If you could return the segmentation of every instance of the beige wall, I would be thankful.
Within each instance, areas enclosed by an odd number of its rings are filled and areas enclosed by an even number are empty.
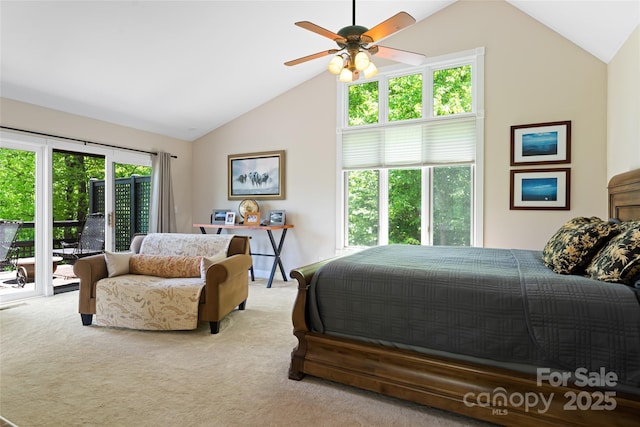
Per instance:
[[[237,210],[239,200],[227,200],[227,155],[232,154],[285,150],[286,200],[258,200],[262,211],[281,209],[286,210],[286,221],[296,227],[288,232],[284,249],[284,264],[287,274],[291,268],[333,256],[335,252],[335,197],[336,175],[335,163],[336,153],[336,88],[334,79],[328,72],[319,76],[258,108],[194,142],[193,180],[194,186],[194,222],[208,222],[212,208]],[[252,233],[252,251],[260,253],[271,253],[267,235],[264,231],[256,231]],[[254,257],[255,269],[262,272],[270,269],[272,258]],[[274,231],[277,239],[280,231]]]
[[[431,57],[485,46],[485,229],[485,246],[540,249],[561,224],[572,216],[583,215],[606,216],[606,65],[556,33],[504,2],[457,2],[388,40],[385,44],[423,53]],[[264,202],[265,209],[286,209],[288,218],[296,227],[290,234],[284,253],[285,267],[289,269],[331,256],[335,251],[336,168],[335,163],[336,82],[327,72],[194,142],[194,219],[205,221],[212,208],[236,207],[237,203],[226,200],[226,154],[283,149],[287,151],[287,200]],[[571,211],[509,211],[510,125],[572,120],[572,158]],[[251,243],[263,247],[267,243],[257,235]]]
[[[616,174],[630,170],[640,168],[640,25],[619,50],[608,66],[608,119],[607,142],[607,174],[609,178]]]
[[[174,186],[178,229],[183,232],[192,232],[191,208],[192,204],[191,175],[192,143],[113,124],[36,106],[0,97],[0,125],[9,127],[102,143],[148,151],[164,151],[172,153],[178,157],[172,163],[173,182]]]

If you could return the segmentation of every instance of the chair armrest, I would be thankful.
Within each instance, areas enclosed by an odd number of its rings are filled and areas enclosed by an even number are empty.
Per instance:
[[[79,279],[79,313],[86,314],[95,314],[95,291],[97,281],[108,276],[106,262],[103,254],[99,254],[78,259],[75,263],[73,269],[75,274]]]
[[[243,254],[239,254],[237,255],[233,255],[211,265],[208,269],[206,275],[206,285],[213,284],[219,284],[248,270],[252,264],[252,260],[251,256]]]
[[[252,260],[251,256],[243,254],[238,254],[226,258],[210,266],[207,271],[205,285],[201,297],[201,303],[199,309],[199,316],[200,320],[212,322],[218,322],[235,308],[246,302],[248,295],[248,270],[252,264]]]

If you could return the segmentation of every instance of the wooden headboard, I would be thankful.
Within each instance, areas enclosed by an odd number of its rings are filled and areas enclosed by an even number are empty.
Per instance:
[[[608,187],[609,199],[609,217],[618,219],[622,221],[636,220],[640,220],[640,169],[636,169],[631,171],[616,175],[610,179]]]

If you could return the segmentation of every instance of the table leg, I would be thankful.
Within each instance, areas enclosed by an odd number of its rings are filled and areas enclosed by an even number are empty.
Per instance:
[[[270,288],[272,284],[276,269],[276,267],[279,267],[281,273],[284,281],[288,281],[280,256],[281,252],[284,242],[286,235],[287,230],[285,227],[282,232],[279,242],[277,246],[271,230],[266,230],[268,234],[274,254],[275,258],[272,267],[269,279],[267,284],[267,288]]]
[[[202,234],[207,234],[206,229],[203,227],[199,227]],[[221,234],[222,228],[217,228],[216,234]]]

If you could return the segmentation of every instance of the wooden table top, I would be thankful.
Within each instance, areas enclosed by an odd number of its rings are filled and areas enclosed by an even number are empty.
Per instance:
[[[204,224],[193,224],[193,227],[206,228],[213,228],[236,229],[253,229],[274,230],[294,228],[294,224],[274,225],[250,225],[236,224],[232,225],[222,224],[213,224],[208,223]]]

